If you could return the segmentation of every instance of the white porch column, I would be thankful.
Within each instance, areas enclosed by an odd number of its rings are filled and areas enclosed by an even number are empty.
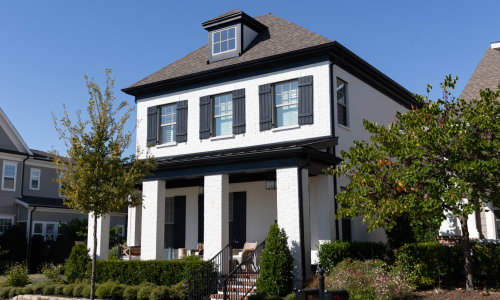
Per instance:
[[[489,211],[485,211],[486,219],[487,234],[486,239],[495,239],[500,238],[500,237],[497,237],[497,235],[495,223],[495,217],[493,211],[493,203],[489,202],[484,209]]]
[[[229,243],[229,175],[221,174],[217,175],[204,176],[204,255],[204,259],[209,260],[215,255],[224,247]]]
[[[457,218],[453,217],[453,214],[449,211],[445,211],[445,215],[446,219],[442,222],[439,231],[439,236],[461,236],[461,228],[459,220]]]
[[[128,221],[127,242],[128,246],[141,246],[141,238],[142,216],[142,206],[140,205],[135,207],[128,207]]]
[[[317,184],[318,206],[317,205],[318,225],[318,230],[319,242],[320,244],[326,241],[335,240],[335,215],[334,198],[333,176],[319,175],[316,178]]]
[[[474,212],[468,216],[467,225],[468,223],[469,238],[480,238],[480,235],[478,230],[477,229],[476,214],[479,212]]]
[[[97,219],[97,230],[96,234],[97,238],[97,245],[96,258],[106,260],[108,259],[109,247],[109,243],[110,221],[111,217],[109,214],[101,217]],[[92,213],[90,213],[88,219],[88,227],[87,246],[90,250],[90,255],[92,255],[94,246],[94,217]]]
[[[294,286],[301,289],[302,280],[305,279],[302,275],[300,227],[299,193],[298,182],[298,168],[292,168],[276,169],[277,179],[277,210],[278,226],[284,229],[288,237],[288,244],[294,257]],[[311,243],[310,232],[309,207],[309,201],[308,172],[305,168],[301,173],[302,181],[302,186],[304,221],[304,241],[306,277],[310,276]]]
[[[157,181],[147,181],[143,183],[143,203],[141,233],[141,260],[159,260],[164,258],[164,238],[165,216],[165,182],[159,180]]]

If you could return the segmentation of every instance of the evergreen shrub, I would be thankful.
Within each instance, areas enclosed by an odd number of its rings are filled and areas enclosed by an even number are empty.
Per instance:
[[[92,261],[89,255],[89,250],[86,245],[82,243],[78,243],[73,247],[69,258],[66,263],[65,268],[65,274],[67,279],[69,283],[73,283],[77,280],[81,280],[86,277],[87,267],[88,263]],[[90,272],[88,276],[90,276]]]
[[[43,287],[42,292],[43,295],[52,295],[54,294],[55,286],[56,285],[47,285]]]
[[[180,299],[185,300],[183,299],[188,299],[188,290],[183,286],[185,282],[185,280],[174,285],[169,287],[170,298],[173,299]]]
[[[81,297],[82,292],[86,285],[84,284],[76,284],[73,289],[73,291],[72,295],[75,297]]]
[[[63,284],[58,284],[60,285],[56,285],[54,290],[54,294],[57,295],[62,295],[64,294],[63,291],[65,287],[65,285]]]
[[[127,286],[122,284],[116,284],[112,289],[111,294],[113,299],[123,299],[123,295],[124,291]]]
[[[86,285],[82,291],[82,294],[81,295],[83,298],[90,299],[91,289],[90,283],[89,285]]]
[[[7,286],[6,287],[0,288],[0,298],[4,299],[9,298],[9,294],[11,289],[13,289],[13,287]]]
[[[16,225],[8,227],[0,237],[0,245],[1,249],[10,251],[2,255],[2,260],[8,261],[21,262],[25,261],[27,258],[27,247],[26,230]]]
[[[169,288],[165,286],[159,286],[155,288],[154,288],[151,293],[149,299],[152,300],[168,300],[170,297],[169,292]]]
[[[22,293],[23,288],[19,287],[12,287],[14,288],[10,289],[9,296],[9,298],[13,298],[18,295],[21,295]]]
[[[154,287],[150,285],[145,285],[140,288],[137,294],[137,299],[140,300],[149,300],[149,298]]]
[[[287,295],[292,291],[294,274],[293,276],[294,260],[291,251],[288,246],[288,239],[284,229],[279,229],[278,225],[274,222],[270,227],[266,240],[265,247],[262,254],[260,264],[260,276],[257,280],[256,284],[260,293],[273,294],[283,296]]]
[[[41,284],[37,284],[33,286],[33,293],[36,294],[41,294],[43,293],[43,289],[45,285]]]
[[[319,245],[318,250],[318,254],[319,262],[320,266],[324,269],[327,274],[339,263],[350,256],[350,250],[349,252],[350,243],[346,241],[339,241],[328,241],[323,243]]]
[[[140,288],[139,286],[127,286],[124,291],[123,294],[123,298],[125,299],[132,300],[136,300],[137,298],[137,294]]]
[[[23,294],[27,295],[29,294],[33,294],[33,290],[32,286],[27,286],[23,288]]]
[[[30,283],[30,281],[28,275],[29,271],[26,262],[22,263],[18,263],[15,265],[10,267],[5,273],[6,283],[8,286],[19,287],[23,287],[29,283]]]
[[[387,258],[387,254],[388,250],[386,245],[381,242],[361,242],[355,241],[350,243],[349,247],[350,259],[360,260],[375,259],[384,260]]]
[[[116,283],[111,281],[102,284],[97,288],[96,289],[95,294],[96,298],[103,299],[112,298],[112,291],[113,289],[116,285]]]
[[[67,284],[69,285],[65,285],[63,289],[63,293],[61,293],[65,296],[72,296],[74,287],[74,284]]]

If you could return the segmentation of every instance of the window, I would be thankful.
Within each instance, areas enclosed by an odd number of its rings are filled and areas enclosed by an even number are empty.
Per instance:
[[[233,234],[233,193],[229,193],[229,241],[231,242],[234,237]]]
[[[0,235],[4,233],[6,229],[12,226],[13,224],[13,218],[11,217],[0,217]]]
[[[2,190],[6,190],[15,191],[16,181],[16,171],[17,163],[13,162],[4,161],[3,169],[2,184]]]
[[[173,104],[161,107],[161,142],[162,144],[174,142],[176,141],[176,132],[177,110],[177,104]]]
[[[35,190],[39,190],[40,188],[40,176],[41,170],[32,168],[31,170],[30,181],[30,189]]]
[[[215,136],[229,135],[233,133],[233,110],[232,93],[229,94],[221,95],[214,97],[214,110]]]
[[[231,28],[227,28],[220,31],[216,32],[213,33],[213,54],[217,54],[233,50],[237,49],[236,48],[236,38],[235,33],[236,29],[237,28],[233,27]]]
[[[276,113],[277,127],[289,126],[298,124],[298,81],[294,81],[290,82],[282,83],[274,85],[274,96],[276,108]]]
[[[175,211],[174,204],[174,199],[173,197],[171,198],[166,198],[165,201],[165,221],[164,242],[164,248],[174,247],[174,209]]]
[[[117,228],[118,226],[118,235],[123,237],[124,231],[124,225],[116,225]]]
[[[32,236],[42,236],[44,241],[55,241],[57,236],[58,236],[59,223],[53,222],[35,222],[37,221],[33,222],[33,231]]]
[[[337,78],[337,100],[338,124],[345,125],[343,126],[348,126],[347,104],[347,83]]]

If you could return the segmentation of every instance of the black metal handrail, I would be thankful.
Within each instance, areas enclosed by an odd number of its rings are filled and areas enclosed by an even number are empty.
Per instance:
[[[257,278],[260,273],[260,262],[261,256],[265,247],[265,241],[263,241],[231,272],[219,283],[218,290],[222,289],[224,300],[230,299],[231,300],[243,300],[255,287]],[[228,284],[231,285],[228,289]]]
[[[232,259],[232,246],[233,242],[237,243],[237,239],[234,239],[198,270],[192,277],[188,279],[186,283],[188,287],[188,300],[202,300],[208,298],[212,293],[216,292],[221,280],[233,271],[235,266]]]

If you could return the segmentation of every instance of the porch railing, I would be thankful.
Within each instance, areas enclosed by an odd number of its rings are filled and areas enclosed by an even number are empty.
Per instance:
[[[255,288],[257,279],[258,279],[260,272],[260,264],[261,256],[265,247],[265,241],[264,241],[256,247],[254,251],[245,258],[233,271],[229,273],[227,277],[220,282],[218,289],[222,291],[223,295],[223,300],[242,300]]]
[[[234,239],[218,253],[190,278],[188,279],[186,283],[188,287],[188,300],[200,300],[207,299],[212,293],[216,293],[220,282],[231,273],[236,266],[232,258],[232,246],[233,242],[237,243],[237,239]]]

